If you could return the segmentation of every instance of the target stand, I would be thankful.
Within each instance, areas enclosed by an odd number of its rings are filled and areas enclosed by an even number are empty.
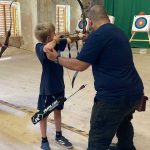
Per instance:
[[[110,15],[108,15],[111,25],[112,23],[113,25],[115,21],[115,17]]]
[[[134,16],[134,18],[132,28],[132,35],[129,41],[131,42],[134,41],[145,42],[149,42],[150,45],[150,15],[136,15],[138,16]],[[135,34],[140,32],[141,33],[147,33],[148,37],[148,39],[134,39]]]

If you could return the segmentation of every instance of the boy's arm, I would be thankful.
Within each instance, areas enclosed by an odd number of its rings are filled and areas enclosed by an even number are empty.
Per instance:
[[[44,44],[40,43],[37,43],[35,48],[36,54],[41,63],[43,63],[43,61],[47,58],[46,55],[43,51],[44,47]]]
[[[60,35],[55,35],[57,36],[54,36],[52,41],[48,43],[44,46],[43,51],[46,52],[46,48],[51,49],[55,48],[56,44],[58,44],[60,41]]]
[[[56,46],[57,42],[57,41],[53,39],[54,40],[48,43],[43,47],[43,51],[46,52],[46,49],[50,49],[50,50],[54,48]]]

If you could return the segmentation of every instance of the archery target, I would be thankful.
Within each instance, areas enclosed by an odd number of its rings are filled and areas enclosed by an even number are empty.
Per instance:
[[[86,27],[86,31],[90,30],[89,29],[89,19],[87,17],[84,22],[82,21],[82,17],[81,19],[79,19],[76,27],[76,31],[80,32],[84,31],[83,30],[83,22],[84,24]]]
[[[147,19],[143,17],[138,18],[135,22],[135,26],[137,29],[141,29],[145,27],[147,24]]]
[[[133,24],[132,29],[132,31],[137,32],[148,32],[150,29],[150,15],[136,15],[138,16],[134,16]]]
[[[115,17],[110,15],[107,17],[109,17],[110,23],[114,24],[115,20]]]

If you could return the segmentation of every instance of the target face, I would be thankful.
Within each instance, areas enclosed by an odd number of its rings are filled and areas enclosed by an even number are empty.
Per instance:
[[[83,20],[81,20],[78,25],[79,29],[83,29],[83,24],[86,28],[87,25],[87,23],[86,19],[83,23]]]
[[[138,15],[134,17],[133,26],[132,27],[132,31],[137,32],[148,32],[150,29],[150,15]]]
[[[83,31],[83,24],[85,25],[86,29],[87,32],[89,29],[89,19],[87,17],[83,23],[83,21],[80,17],[80,19],[79,19],[76,27],[76,31],[81,32]]]
[[[138,18],[135,22],[135,26],[137,29],[141,29],[145,27],[147,24],[147,19],[143,17]]]

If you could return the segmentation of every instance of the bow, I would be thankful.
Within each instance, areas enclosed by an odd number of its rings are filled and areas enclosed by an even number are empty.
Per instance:
[[[11,2],[9,7],[10,17],[10,26],[8,31],[7,32],[6,38],[4,43],[1,48],[0,55],[0,59],[4,51],[8,48],[9,44],[9,40],[11,35],[12,23],[12,17],[11,10],[12,4],[13,4],[15,0],[11,0],[13,1]]]
[[[86,32],[86,23],[85,25],[86,20],[86,16],[85,9],[81,1],[82,0],[77,0],[80,6],[82,12],[81,16],[82,14],[82,21],[83,29],[82,33],[85,34]],[[75,80],[79,72],[77,70],[73,76],[72,81],[72,89],[74,86]]]

